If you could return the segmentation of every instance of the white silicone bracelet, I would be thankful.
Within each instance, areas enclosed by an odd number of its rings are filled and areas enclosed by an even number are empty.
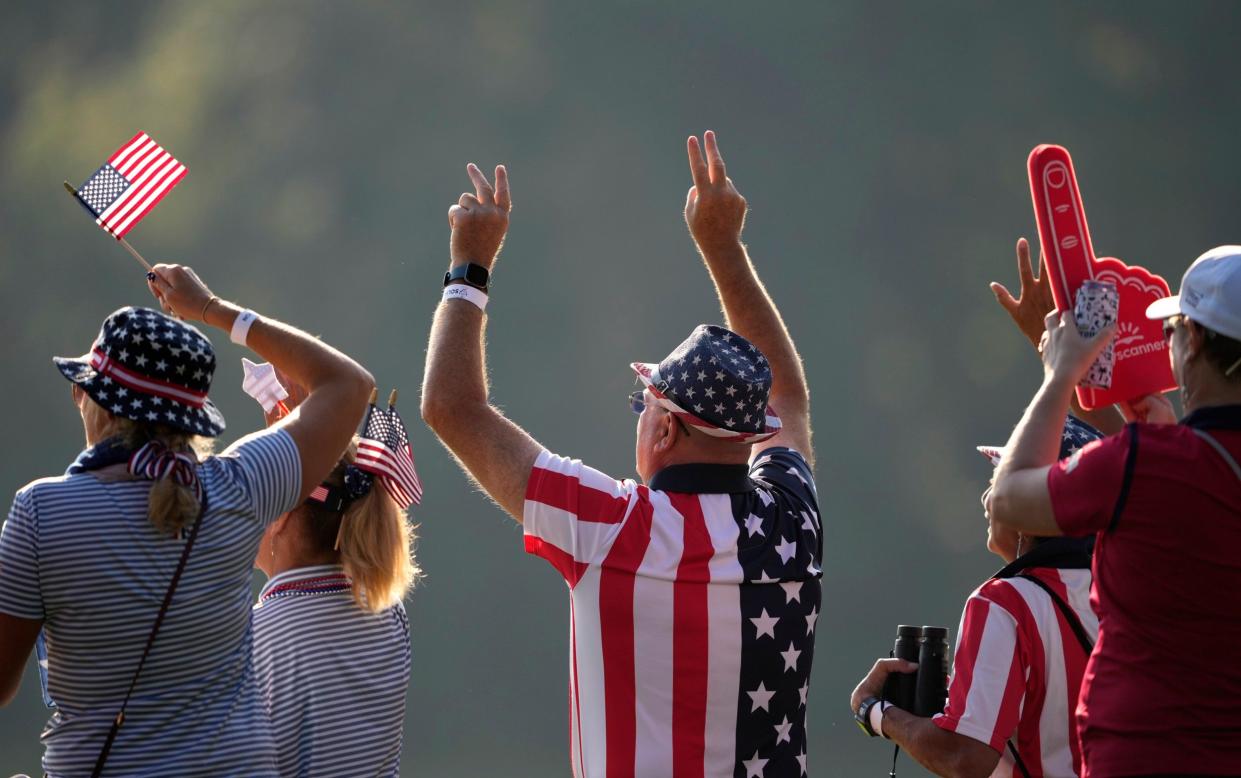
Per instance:
[[[871,727],[878,735],[887,739],[887,737],[883,732],[882,724],[883,718],[883,714],[888,704],[882,700],[875,703],[869,710],[869,722]]]
[[[239,345],[245,346],[248,333],[253,323],[258,319],[258,315],[253,311],[249,309],[244,309],[236,316],[230,332],[230,340]]]
[[[464,284],[451,284],[443,289],[442,301],[454,299],[459,299],[466,300],[478,307],[480,311],[484,311],[488,302],[488,295],[480,289]]]

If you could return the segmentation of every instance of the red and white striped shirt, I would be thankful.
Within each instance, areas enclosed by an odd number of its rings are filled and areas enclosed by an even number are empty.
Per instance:
[[[1006,743],[1012,737],[1030,776],[1079,776],[1081,769],[1081,751],[1074,714],[1087,658],[1071,626],[1044,590],[1020,576],[988,580],[972,593],[963,612],[945,712],[933,719],[940,728],[976,739],[1002,753],[992,778],[1020,777]],[[1098,620],[1088,603],[1092,576],[1088,569],[1060,569],[1031,567],[1021,573],[1044,581],[1071,607],[1089,636],[1098,636]]]
[[[765,450],[752,465],[683,465],[671,467],[652,477],[650,487],[613,479],[576,461],[542,452],[529,478],[523,517],[526,551],[544,557],[564,576],[571,590],[570,705],[571,755],[574,776],[748,776],[759,778],[806,775],[805,715],[815,631],[820,605],[821,531],[812,476],[801,454],[783,447]]]

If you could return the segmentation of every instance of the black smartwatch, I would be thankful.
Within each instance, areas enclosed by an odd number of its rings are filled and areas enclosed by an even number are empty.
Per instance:
[[[871,709],[876,705],[882,702],[881,698],[872,696],[867,698],[860,703],[859,707],[854,714],[854,719],[862,730],[870,737],[876,737],[880,734],[874,730],[871,725],[869,720]]]
[[[467,263],[453,268],[444,275],[444,287],[448,286],[452,281],[461,280],[467,285],[478,289],[486,293],[489,285],[490,275],[488,269],[480,265],[472,263]]]

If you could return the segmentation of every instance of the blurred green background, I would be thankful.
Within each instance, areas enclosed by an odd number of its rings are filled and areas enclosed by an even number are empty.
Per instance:
[[[1237,48],[1241,6],[1231,3],[630,3],[479,2],[475,3],[220,2],[5,3],[0,10],[0,322],[7,379],[0,387],[10,443],[0,451],[0,492],[62,470],[81,446],[80,423],[50,356],[84,353],[104,316],[120,305],[149,303],[141,270],[61,190],[62,178],[78,184],[138,128],[147,131],[191,168],[187,178],[129,238],[149,259],[190,263],[217,293],[320,334],[370,367],[383,390],[399,386],[427,498],[417,511],[426,579],[410,599],[415,661],[405,729],[404,774],[432,776],[567,776],[567,606],[563,582],[546,564],[522,553],[519,528],[472,488],[416,415],[425,339],[447,260],[446,209],[467,186],[464,163],[509,165],[515,205],[508,245],[495,274],[489,338],[494,400],[546,445],[621,477],[632,475],[633,418],[623,400],[634,384],[627,362],[659,359],[697,323],[720,320],[713,294],[683,226],[686,135],[715,128],[736,184],[752,204],[745,238],[804,356],[813,394],[825,539],[824,602],[810,704],[812,776],[885,775],[891,750],[860,735],[849,718],[847,695],[904,621],[957,626],[965,595],[999,565],[987,552],[978,497],[990,472],[973,445],[1004,440],[1041,375],[1035,356],[987,291],[988,280],[1016,283],[1013,242],[1034,231],[1024,160],[1037,142],[1060,142],[1073,152],[1098,252],[1148,266],[1173,283],[1202,249],[1234,241],[1241,193]],[[0,712],[0,773],[38,771],[43,710],[32,663],[18,701]],[[256,405],[239,391],[241,350],[213,331],[222,362],[212,394],[230,421],[225,443],[261,425]],[[900,775],[921,774],[903,757]]]

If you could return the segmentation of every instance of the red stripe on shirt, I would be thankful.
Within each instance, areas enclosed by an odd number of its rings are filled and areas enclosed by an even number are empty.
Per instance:
[[[647,487],[639,487],[639,500],[603,562],[599,582],[600,631],[604,676],[606,756],[606,774],[610,776],[634,776],[636,760],[636,702],[634,600],[635,576],[650,543],[653,512]],[[574,482],[578,479],[560,479]]]
[[[579,581],[588,567],[588,564],[576,561],[571,553],[565,551],[533,535],[524,535],[525,551],[543,558],[559,571],[571,588]]]
[[[955,732],[961,716],[966,712],[968,697],[973,678],[973,669],[979,653],[985,624],[988,616],[989,604],[982,600],[971,598],[967,602],[961,628],[961,640],[954,663],[956,674],[951,683],[947,710],[955,714],[946,721],[948,730]]]
[[[1079,730],[1076,724],[1076,717],[1079,694],[1082,680],[1088,658],[1068,621],[1057,606],[1055,611],[1065,664],[1066,692],[1066,709],[1069,714],[1069,743],[1075,770],[1081,772],[1081,748]],[[1072,609],[1067,588],[1059,573],[1051,572],[1045,575],[1038,572],[1031,572],[1046,584]]]
[[[526,499],[544,504],[574,514],[577,520],[613,524],[622,522],[629,504],[629,500],[581,484],[578,478],[546,469],[535,467],[528,483]]]
[[[1019,751],[1029,767],[1038,769],[1041,775],[1041,757],[1042,753],[1039,721],[1046,695],[1046,657],[1039,626],[1025,599],[1008,580],[995,580],[984,586],[984,595],[1006,610],[1016,620],[1018,639],[992,739],[992,747],[1003,748],[1004,742],[1016,730]],[[1027,689],[1026,667],[1031,668]]]
[[[699,496],[691,494],[670,493],[668,497],[672,506],[683,518],[683,549],[674,585],[672,734],[674,778],[704,775],[706,709],[708,686],[708,649],[709,627],[708,599],[709,563],[714,551]]]

